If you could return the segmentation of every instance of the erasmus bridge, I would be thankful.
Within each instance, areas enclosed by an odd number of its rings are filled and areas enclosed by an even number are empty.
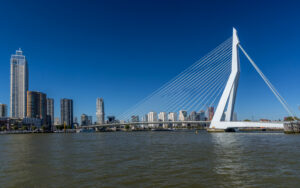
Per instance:
[[[283,128],[283,122],[256,122],[234,121],[233,115],[240,74],[239,49],[243,53],[278,100],[290,116],[294,116],[287,103],[250,57],[241,45],[235,28],[233,28],[233,35],[192,65],[168,82],[122,114],[118,116],[118,120],[128,120],[132,115],[141,117],[150,112],[177,112],[183,110],[188,112],[204,110],[215,105],[216,109],[211,121],[175,121],[177,122],[151,120],[151,122],[133,122],[113,124],[93,125],[87,127],[95,127],[131,124],[129,125],[176,123],[210,123],[209,128],[223,130],[229,128],[249,127],[250,128],[260,127],[269,128]]]

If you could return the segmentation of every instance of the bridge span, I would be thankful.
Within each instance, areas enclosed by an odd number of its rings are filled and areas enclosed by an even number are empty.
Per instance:
[[[210,125],[211,121],[157,121],[155,122],[134,122],[114,123],[97,125],[93,125],[81,126],[77,127],[77,129],[86,128],[95,128],[112,127],[127,126],[125,125],[134,126],[146,125],[161,124],[174,124],[178,125],[187,124],[197,124],[211,126],[209,127],[212,128],[216,128]],[[286,122],[280,121],[265,122],[257,121],[248,122],[244,121],[232,121],[228,122],[221,122],[223,123],[217,127],[222,129],[231,128],[279,128],[283,128],[283,124]]]
[[[194,124],[209,123],[209,128],[223,130],[229,128],[248,127],[259,128],[257,127],[274,128],[283,128],[284,122],[254,122],[236,121],[237,119],[234,115],[236,98],[240,75],[240,59],[239,54],[242,52],[259,75],[286,111],[288,115],[296,119],[294,114],[285,100],[279,93],[274,86],[263,73],[241,45],[236,29],[233,28],[232,36],[191,66],[157,90],[118,117],[119,120],[127,120],[133,117],[144,117],[142,119],[156,121],[160,119],[163,121],[153,122],[138,122],[124,123],[118,125],[130,125],[165,124]],[[205,109],[207,109],[208,115],[212,122],[202,121],[186,121],[188,112],[200,113],[205,114]],[[166,118],[166,113],[172,113],[171,118]],[[174,112],[179,112],[178,118],[174,116]],[[118,124],[102,125],[105,126],[114,126]],[[171,122],[161,122],[166,120],[171,119]],[[157,120],[157,112],[160,112],[159,117]],[[249,88],[250,91],[256,88]],[[216,107],[215,112],[213,107]]]
[[[130,125],[141,125],[164,124],[203,124],[210,124],[210,121],[157,121],[155,122],[129,122],[119,123],[101,124],[93,125],[81,126],[77,127],[80,128],[93,128],[110,127],[114,127]]]

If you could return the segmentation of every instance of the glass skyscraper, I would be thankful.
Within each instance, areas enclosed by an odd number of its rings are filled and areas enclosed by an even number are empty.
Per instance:
[[[103,98],[97,98],[96,104],[96,108],[97,124],[104,124],[105,122],[105,117],[104,106],[104,102]]]
[[[54,99],[50,98],[47,98],[47,115],[50,116],[51,122],[51,126],[55,125],[54,124]]]
[[[10,64],[11,69],[10,78],[10,116],[14,118],[25,118],[26,116],[26,110],[28,83],[28,72],[27,61],[21,49],[20,49],[16,51],[16,54],[11,55]]]
[[[73,126],[73,100],[69,99],[64,99],[66,98],[62,99],[61,99],[60,103],[61,107],[61,124],[66,124],[68,126]]]
[[[37,118],[42,119],[43,125],[46,125],[47,123],[47,98],[46,94],[40,92],[32,91],[27,91],[27,117],[32,118]]]
[[[7,117],[7,108],[6,104],[0,104],[0,117]]]

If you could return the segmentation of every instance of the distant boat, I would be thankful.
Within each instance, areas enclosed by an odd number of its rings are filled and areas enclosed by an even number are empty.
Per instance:
[[[95,132],[95,130],[93,129],[78,129],[77,128],[76,133],[86,133]]]
[[[174,131],[174,130],[170,128],[166,129],[160,128],[154,128],[150,130],[153,131]]]

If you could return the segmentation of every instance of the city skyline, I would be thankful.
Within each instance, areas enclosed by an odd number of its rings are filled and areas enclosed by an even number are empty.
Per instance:
[[[279,11],[279,3],[270,4],[271,11],[267,9],[266,14],[258,9],[265,6],[258,3],[255,8],[248,2],[249,11],[242,7],[238,11],[241,18],[233,18],[229,7],[224,20],[218,16],[213,16],[213,20],[224,21],[224,25],[210,25],[205,20],[205,13],[209,12],[201,9],[201,3],[194,3],[195,7],[202,11],[194,12],[193,20],[188,21],[191,15],[182,8],[182,22],[176,20],[165,26],[161,24],[172,19],[160,9],[153,6],[164,7],[164,3],[149,3],[162,19],[157,24],[158,30],[152,29],[150,33],[147,29],[156,25],[151,18],[145,20],[148,25],[136,25],[132,22],[141,20],[124,12],[115,15],[125,14],[124,20],[128,27],[117,33],[106,34],[115,30],[115,26],[104,28],[100,24],[110,25],[99,17],[94,31],[104,30],[98,33],[93,31],[89,21],[86,26],[84,21],[79,19],[77,23],[71,21],[60,34],[57,26],[51,29],[58,38],[53,38],[52,32],[47,32],[41,27],[33,26],[38,31],[42,31],[40,36],[34,36],[27,33],[32,29],[25,25],[28,21],[39,10],[35,10],[25,18],[21,18],[22,10],[16,12],[18,19],[11,18],[12,23],[17,22],[24,26],[24,32],[10,34],[3,31],[2,38],[6,46],[2,45],[0,55],[3,85],[0,89],[1,95],[0,102],[9,105],[9,57],[18,47],[22,47],[29,62],[30,81],[29,90],[40,91],[55,100],[55,118],[60,116],[59,102],[61,98],[69,98],[74,100],[74,116],[79,117],[83,113],[91,115],[96,119],[94,98],[101,96],[106,100],[106,115],[116,115],[126,110],[179,73],[230,35],[231,27],[236,26],[243,41],[249,51],[261,68],[282,94],[299,117],[298,106],[300,102],[296,94],[299,89],[295,86],[299,81],[297,74],[299,58],[296,54],[296,47],[300,39],[296,33],[300,33],[298,27],[284,27],[296,21],[293,16],[296,12],[292,5],[284,5],[289,11],[282,15]],[[238,90],[236,111],[241,119],[254,118],[282,119],[286,114],[283,109],[272,94],[248,64],[242,55],[241,57],[241,83]],[[117,12],[119,8],[105,3],[99,4],[111,11],[103,11],[103,15],[110,15]],[[86,10],[92,6],[87,3],[79,13],[84,19],[93,20]],[[257,20],[263,16],[263,21],[247,22],[251,11],[255,11]],[[169,11],[170,15],[175,15],[176,8],[180,7],[181,3],[175,2]],[[141,12],[135,9],[133,3],[133,12],[145,19],[150,12]],[[274,17],[280,18],[286,21],[281,27],[277,27]],[[86,84],[93,89],[89,92],[82,92],[80,86]],[[78,24],[86,28],[77,31],[71,30]],[[74,36],[79,41],[73,42],[66,31],[71,31],[72,40]],[[110,21],[117,25],[122,23],[117,18]],[[52,18],[43,18],[46,23],[51,25]],[[60,19],[62,23],[69,21],[69,17]],[[33,23],[40,23],[41,19],[33,18]],[[28,7],[22,3],[15,8],[19,10],[23,6]],[[186,29],[178,27],[179,22],[185,25]],[[269,18],[267,13],[273,16],[272,22],[268,22]],[[257,87],[258,90],[249,92],[249,88]],[[101,68],[101,75],[93,71]],[[43,15],[47,17],[51,11],[46,11]],[[72,8],[78,9],[79,5],[75,3]],[[206,8],[211,8],[211,4],[206,2]],[[62,15],[62,10],[58,8],[58,15]],[[119,88],[122,93],[115,92],[115,88]],[[131,35],[129,33],[135,29],[139,29]],[[3,23],[7,28],[11,28],[9,24]],[[204,24],[203,28],[196,24]],[[50,5],[50,10],[56,9]],[[2,12],[9,14],[6,9]],[[223,6],[221,2],[216,6]],[[279,37],[285,35],[284,40]],[[89,46],[85,41],[90,41]],[[36,48],[41,44],[41,48]],[[266,27],[265,22],[269,23]],[[108,45],[112,43],[116,45]]]
[[[300,145],[300,89],[299,84],[300,56],[299,52],[300,34],[300,0],[141,0],[54,0],[50,1],[24,0],[0,1],[0,139],[1,168],[0,187],[179,187],[297,187],[300,182]]]

